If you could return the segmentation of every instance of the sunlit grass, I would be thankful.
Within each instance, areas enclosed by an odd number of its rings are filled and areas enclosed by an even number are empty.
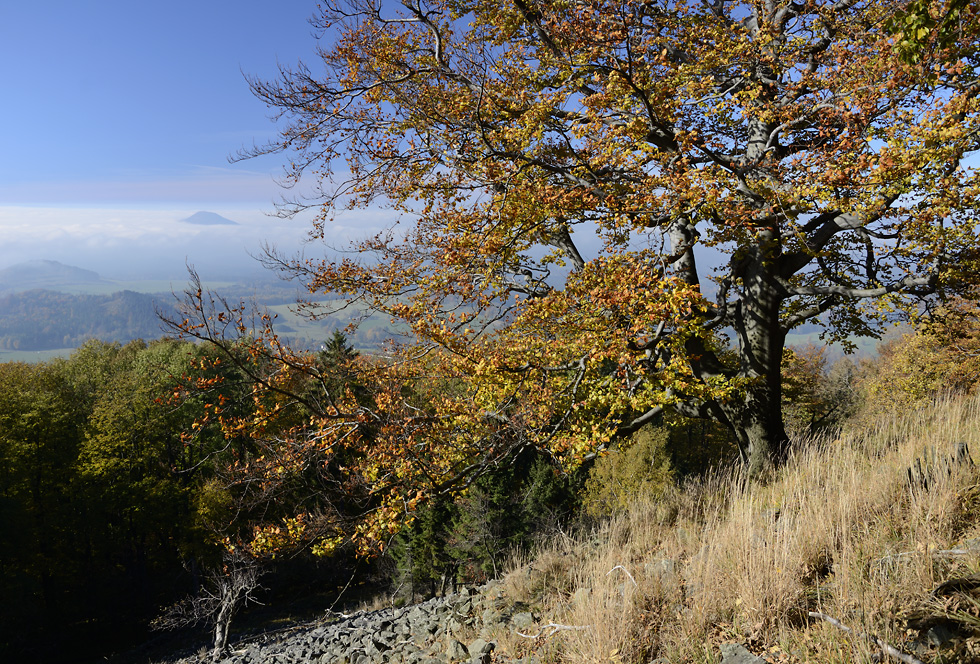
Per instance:
[[[500,634],[502,650],[516,654],[543,648],[549,660],[575,662],[647,662],[663,656],[668,662],[719,662],[721,642],[736,642],[775,661],[799,662],[870,661],[878,647],[808,615],[814,611],[831,616],[857,631],[873,635],[900,649],[918,648],[906,626],[908,616],[928,609],[930,591],[947,578],[974,573],[980,566],[980,549],[957,555],[943,553],[980,536],[978,474],[975,465],[947,463],[961,441],[980,451],[980,402],[973,398],[942,401],[933,407],[863,423],[836,439],[797,441],[796,454],[778,475],[765,484],[747,484],[734,472],[716,474],[676,490],[653,503],[641,501],[585,536],[560,541],[508,575],[507,586],[510,596],[536,605],[542,622],[585,629],[558,629],[553,635],[532,640],[510,633]],[[909,485],[909,469],[919,464],[927,473]]]

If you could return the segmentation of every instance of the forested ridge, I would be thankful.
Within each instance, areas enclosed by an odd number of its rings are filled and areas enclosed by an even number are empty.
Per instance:
[[[110,341],[127,341],[139,338],[153,339],[163,335],[158,312],[172,306],[167,298],[128,291],[122,291],[109,295],[73,294],[39,289],[0,296],[0,350],[40,350],[77,347],[87,340],[94,338]]]

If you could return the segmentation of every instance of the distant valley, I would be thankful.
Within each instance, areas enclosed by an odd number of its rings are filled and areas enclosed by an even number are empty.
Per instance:
[[[150,340],[165,335],[158,313],[175,313],[175,292],[179,294],[185,286],[186,276],[169,281],[118,281],[104,278],[96,272],[50,260],[33,260],[0,270],[0,361],[43,361],[59,355],[66,355],[90,338],[123,343],[139,338]],[[361,313],[355,310],[326,316],[314,322],[294,314],[288,305],[296,301],[297,285],[279,280],[271,273],[267,279],[244,283],[220,282],[205,284],[233,303],[252,300],[277,316],[277,329],[285,340],[299,348],[315,348],[336,329],[342,329]],[[367,318],[350,340],[361,350],[378,350],[390,335],[387,320],[379,316]]]

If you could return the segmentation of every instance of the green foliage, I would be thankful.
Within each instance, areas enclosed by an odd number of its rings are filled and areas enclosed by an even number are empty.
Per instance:
[[[339,330],[335,330],[333,334],[328,341],[324,343],[318,357],[320,364],[324,367],[344,367],[356,358],[359,354],[348,342],[346,335]]]
[[[939,2],[932,0],[911,0],[895,11],[891,18],[885,24],[885,29],[897,37],[893,48],[902,60],[911,64],[919,63],[935,51],[946,49],[954,45],[961,28],[961,22],[971,20],[971,14],[975,14],[975,10],[971,11],[971,0],[946,0]]]
[[[446,589],[447,585],[455,581],[454,574],[458,563],[454,561],[449,548],[450,525],[457,510],[452,502],[443,498],[438,498],[430,501],[418,510],[412,523],[396,537],[389,552],[396,569],[394,581],[396,588],[403,589],[413,597],[418,594],[433,596]]]
[[[679,478],[703,474],[706,470],[730,465],[739,457],[739,449],[729,429],[717,422],[709,420],[672,416],[663,418],[662,424],[668,431],[667,448],[671,465]]]
[[[498,574],[516,552],[530,550],[536,541],[550,537],[568,524],[577,511],[580,477],[560,474],[545,456],[528,449],[510,463],[478,478],[468,490],[453,501],[440,497],[432,499],[418,509],[412,522],[397,535],[388,553],[396,566],[394,584],[412,594],[432,595],[441,592],[458,582],[478,583]]]
[[[335,330],[332,336],[322,345],[317,357],[317,366],[319,370],[319,387],[324,397],[332,402],[343,397],[346,390],[350,390],[360,401],[366,392],[359,380],[355,364],[360,354],[348,342],[347,336],[339,330]]]
[[[514,472],[494,472],[479,478],[459,502],[459,510],[452,525],[452,546],[455,557],[461,561],[461,574],[463,578],[479,581],[498,576],[505,564],[507,554],[517,549],[526,542],[529,529],[528,516],[521,499],[522,478]]]
[[[68,359],[33,365],[16,363],[0,364],[0,519],[6,527],[0,542],[0,587],[5,588],[5,601],[0,607],[0,651],[14,648],[18,642],[38,637],[38,630],[52,624],[85,625],[85,630],[132,631],[182,588],[185,561],[203,561],[215,554],[213,525],[229,520],[228,499],[214,482],[216,468],[231,461],[225,440],[209,425],[198,427],[193,438],[180,434],[207,411],[207,395],[175,400],[185,381],[203,377],[199,362],[203,349],[183,342],[164,340],[147,344],[139,340],[123,346],[90,340]],[[44,644],[56,648],[57,639]]]
[[[667,428],[647,426],[637,432],[628,443],[612,450],[597,461],[586,483],[584,505],[587,512],[595,516],[607,515],[625,510],[640,496],[655,498],[665,492],[673,485],[676,473],[672,467],[668,446],[669,432]]]
[[[501,467],[479,478],[457,502],[458,513],[453,523],[451,542],[454,557],[459,561],[459,578],[467,582],[482,582],[499,574],[511,556],[517,552],[531,550],[537,541],[555,535],[571,521],[579,506],[578,493],[581,489],[582,473],[569,474],[561,473],[546,455],[528,448],[518,455],[510,465]]]
[[[109,295],[78,295],[42,290],[0,296],[0,349],[13,350],[34,350],[77,347],[90,338],[108,339],[126,341],[138,338],[153,338],[161,336],[161,329],[157,312],[166,305],[152,296],[128,291],[124,291]]]
[[[74,554],[81,545],[74,523],[79,509],[72,479],[83,419],[77,410],[72,385],[54,367],[19,364],[0,364],[0,520],[4,525],[4,535],[0,540],[0,586],[10,588],[0,608],[0,623],[13,631],[28,628],[33,618],[42,613],[58,613],[64,599],[64,586],[83,572],[83,566]]]

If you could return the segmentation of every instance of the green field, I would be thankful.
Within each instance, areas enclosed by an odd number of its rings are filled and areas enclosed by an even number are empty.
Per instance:
[[[61,349],[56,349],[33,351],[14,351],[0,350],[0,363],[11,362],[24,362],[28,363],[45,362],[55,358],[66,358],[76,349],[72,348],[65,348]]]
[[[354,320],[362,317],[365,310],[353,306],[321,317],[317,320],[312,321],[295,312],[295,305],[282,304],[268,307],[269,311],[277,316],[274,327],[284,336],[296,339],[304,339],[314,343],[327,340],[335,330],[345,331],[348,325]],[[404,326],[393,325],[388,317],[380,314],[373,314],[360,321],[351,339],[352,345],[361,350],[375,350],[381,348],[390,337],[404,329]],[[325,312],[341,304],[340,300],[324,300],[317,303]]]

